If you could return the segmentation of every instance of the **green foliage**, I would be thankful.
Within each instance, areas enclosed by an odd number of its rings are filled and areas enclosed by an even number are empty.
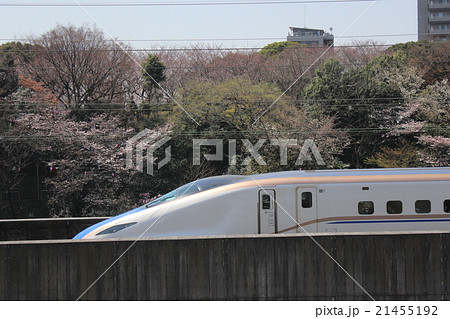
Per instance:
[[[365,165],[366,163],[369,167],[384,168],[404,168],[413,167],[424,166],[420,158],[420,149],[413,143],[403,140],[399,147],[385,147],[381,148],[379,152],[370,157],[365,160]]]
[[[148,54],[147,58],[142,64],[142,73],[144,80],[144,89],[147,93],[149,99],[151,98],[153,91],[157,88],[159,83],[165,80],[164,71],[165,73],[165,67],[164,63],[160,60],[158,56],[153,54]]]
[[[424,121],[430,124],[448,128],[450,121],[450,86],[447,79],[437,83],[436,84],[428,86],[420,95],[417,99],[419,106],[417,114],[417,119]]]
[[[145,128],[149,129],[153,129],[165,126],[168,122],[169,117],[173,110],[174,106],[170,104],[166,105],[157,103],[143,102],[138,106],[133,109],[132,116],[128,113],[123,113],[123,124],[132,128],[137,132],[139,132]]]
[[[344,66],[337,59],[331,59],[327,61],[315,71],[315,77],[311,80],[310,84],[305,87],[304,92],[304,96],[307,100],[307,106],[310,112],[316,113],[319,112],[328,115],[335,115],[338,111],[338,105],[344,103],[347,97],[346,92],[343,91],[344,87],[343,79],[345,70]],[[317,104],[320,102],[320,106]]]
[[[192,139],[197,138],[222,139],[226,141],[232,139],[239,141],[245,138],[268,138],[272,131],[284,129],[302,121],[302,116],[298,109],[288,104],[282,99],[277,107],[269,109],[270,104],[283,93],[273,84],[265,83],[254,84],[248,79],[236,77],[217,84],[206,82],[192,82],[179,92],[181,105],[183,105],[184,111],[178,108],[175,112],[176,116],[173,120],[175,121],[174,133],[181,132],[190,132],[184,138],[187,153],[183,158],[191,158],[192,148]],[[212,170],[219,174],[225,174],[229,167],[227,157],[220,163],[212,163],[202,162],[207,172]],[[261,150],[261,154],[270,154],[269,149]],[[225,154],[228,154],[227,149],[229,144],[225,143]],[[268,111],[263,117],[259,118],[264,111]],[[255,172],[253,167],[249,172]],[[239,163],[243,159],[238,157]],[[199,124],[195,124],[192,118]],[[185,110],[190,116],[186,115]]]
[[[295,164],[305,139],[313,139],[329,167],[334,167],[340,163],[336,159],[347,139],[341,134],[329,134],[329,127],[333,125],[332,120],[325,116],[320,119],[308,118],[304,111],[288,100],[282,97],[282,91],[272,83],[254,83],[247,78],[238,77],[229,79],[221,83],[215,84],[208,82],[192,82],[183,90],[178,92],[182,106],[198,122],[199,126],[180,109],[176,110],[174,134],[187,134],[186,138],[187,144],[191,143],[192,138],[236,140],[238,144],[237,167],[230,167],[226,157],[222,163],[204,163],[221,174],[227,172],[239,172],[247,174],[294,169],[300,168]],[[252,160],[249,165],[242,165],[243,160],[250,154],[245,153],[246,148],[242,144],[243,139],[249,140],[254,145],[261,140],[265,141],[259,150],[259,154],[263,157],[267,166]],[[272,139],[294,139],[299,144],[289,147],[287,164],[280,164],[280,147],[271,144]],[[305,163],[303,168],[319,168],[316,161],[312,163]],[[227,141],[224,146],[227,155]],[[278,103],[273,104],[278,98]]]
[[[316,70],[315,75],[310,84],[305,88],[304,93],[306,107],[312,116],[319,117],[324,115],[334,117],[336,128],[348,131],[351,135],[351,142],[342,159],[352,167],[360,168],[364,165],[365,159],[389,141],[377,129],[391,127],[396,123],[402,97],[400,89],[379,76],[380,68],[384,68],[388,65],[396,65],[397,60],[384,60],[361,67],[353,67],[347,70],[338,60],[332,59],[326,62]],[[396,101],[389,103],[385,101]]]
[[[280,130],[303,125],[305,120],[303,111],[282,97],[282,92],[276,85],[269,83],[254,83],[248,79],[240,77],[236,77],[217,84],[206,82],[191,83],[187,88],[179,92],[182,97],[180,102],[199,124],[201,130],[214,126],[219,127],[227,131],[239,131],[245,133],[252,131],[266,132]],[[178,110],[181,115],[192,123],[194,122]],[[273,106],[273,102],[278,99],[277,104]]]
[[[15,51],[16,43],[12,42],[10,42],[0,45],[0,65],[4,66],[13,67],[14,67],[15,63],[14,64],[15,56]]]
[[[267,45],[260,50],[259,53],[260,54],[268,57],[276,55],[282,52],[287,49],[288,49],[304,47],[307,46],[296,42],[288,41],[283,41],[281,42],[275,42]]]
[[[447,79],[450,72],[450,41],[442,42],[436,42],[420,41],[418,42],[412,42],[397,44],[388,49],[387,54],[403,54],[409,64],[414,66],[422,72],[422,76],[426,85],[431,85],[441,81]]]
[[[423,124],[422,133],[418,138],[418,142],[423,148],[422,153],[424,162],[434,166],[450,166],[450,133],[449,129],[450,117],[450,87],[446,79],[433,85],[429,85],[416,100],[417,112],[414,117]]]
[[[388,69],[401,68],[406,66],[407,64],[407,57],[405,53],[401,51],[397,51],[399,52],[394,52],[391,54],[383,54],[371,60],[368,66],[371,69],[375,71],[379,71],[384,69]]]
[[[12,41],[4,44],[0,45],[0,98],[8,95],[14,92],[18,89],[18,76],[15,70],[15,59],[14,50],[16,45]]]
[[[326,62],[316,70],[315,75],[311,82],[304,90],[304,96],[306,100],[306,105],[310,112],[336,117],[336,123],[339,128],[358,128],[367,126],[374,121],[384,121],[384,118],[372,118],[370,114],[378,110],[373,107],[387,111],[391,110],[384,109],[385,103],[384,99],[397,99],[402,97],[399,89],[381,79],[376,77],[377,67],[370,65],[363,67],[354,67],[346,70],[338,60],[332,59]]]

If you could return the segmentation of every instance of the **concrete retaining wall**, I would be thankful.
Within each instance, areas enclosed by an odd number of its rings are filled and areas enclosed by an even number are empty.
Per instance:
[[[448,300],[450,287],[449,259],[450,249],[450,232],[444,233],[412,233],[320,235],[315,238],[330,256],[325,253],[308,236],[300,235],[245,236],[227,237],[152,239],[140,241],[134,244],[130,241],[46,241],[0,242],[0,300],[76,300],[81,296],[80,300],[368,300],[372,297],[377,300]],[[334,258],[367,292],[366,294],[329,256]],[[83,295],[84,291],[106,271],[104,275]]]

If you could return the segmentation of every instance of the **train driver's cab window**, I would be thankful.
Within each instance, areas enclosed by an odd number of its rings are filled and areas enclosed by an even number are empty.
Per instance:
[[[444,201],[443,209],[445,213],[450,213],[450,199],[448,199]]]
[[[362,201],[358,203],[358,213],[362,215],[366,215],[373,214],[374,212],[374,203],[371,201]]]
[[[416,213],[430,213],[431,211],[431,202],[428,200],[417,200],[415,203],[415,209]]]
[[[301,200],[302,208],[311,208],[313,206],[312,193],[310,192],[302,192],[301,196]]]
[[[402,212],[402,202],[400,201],[388,201],[386,207],[387,213],[392,214],[401,214]]]

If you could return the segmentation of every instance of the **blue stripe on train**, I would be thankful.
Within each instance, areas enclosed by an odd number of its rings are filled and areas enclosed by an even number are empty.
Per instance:
[[[139,207],[129,211],[110,218],[101,222],[95,224],[87,228],[81,232],[76,235],[73,239],[81,239],[88,234],[97,228],[113,221],[128,215],[136,213],[145,209],[147,209],[145,205]]]

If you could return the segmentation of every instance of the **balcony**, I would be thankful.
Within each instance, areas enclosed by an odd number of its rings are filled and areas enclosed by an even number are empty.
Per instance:
[[[435,23],[441,23],[450,22],[450,15],[446,15],[448,16],[429,17],[429,22],[430,24]]]
[[[429,11],[442,10],[450,10],[450,3],[429,3],[429,7],[428,5]]]
[[[445,42],[450,40],[450,36],[448,35],[430,35],[429,38],[430,41],[437,42]]]
[[[450,34],[450,29],[444,30],[445,29],[441,29],[439,30],[430,30],[429,33],[431,35],[445,35]]]

